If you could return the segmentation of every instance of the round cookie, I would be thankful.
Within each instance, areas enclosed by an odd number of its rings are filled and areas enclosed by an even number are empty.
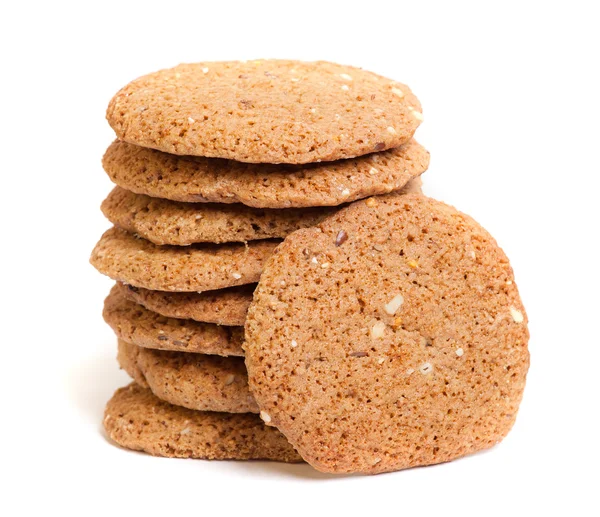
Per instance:
[[[105,321],[113,330],[118,338],[141,347],[152,348],[162,350],[182,351],[225,356],[242,356],[243,327],[231,327],[180,319],[168,318],[148,310],[142,306],[127,300],[116,285],[105,300],[103,315]]]
[[[246,320],[245,352],[251,390],[267,423],[277,426],[310,464],[321,471],[375,473],[443,462],[493,446],[506,435],[514,423],[524,387],[529,362],[527,321],[508,260],[491,236],[471,218],[438,201],[415,195],[391,195],[360,201],[337,213],[315,228],[300,230],[289,236],[270,259],[262,275]]]
[[[223,357],[195,353],[162,351],[144,348],[118,340],[118,360],[121,367],[141,386],[150,388],[154,395],[161,399],[175,405],[197,410],[236,413],[258,412],[258,406],[249,391],[247,373],[243,359],[235,357]]]
[[[140,236],[158,245],[177,245],[182,246],[205,242],[213,243],[242,242],[274,238],[281,238],[298,229],[312,226],[321,221],[335,210],[331,208],[312,208],[277,210],[253,208],[238,204],[232,205],[201,203],[185,203],[150,197],[142,194],[136,194],[116,186],[103,203],[101,207],[104,214],[115,226]]]
[[[124,189],[153,197],[185,202],[211,202],[224,204],[241,203],[250,207],[265,208],[278,208],[335,206],[372,195],[383,194],[400,189],[427,169],[429,162],[429,153],[415,141],[411,141],[401,147],[349,160],[308,165],[300,167],[262,164],[258,165],[213,159],[176,156],[118,141],[111,143],[103,158],[103,167],[112,181]]]
[[[172,405],[157,398],[149,390],[133,383],[128,386],[117,390],[106,406],[103,423],[108,436],[115,442],[122,447],[158,456],[184,458],[213,459],[237,459],[241,460],[260,459],[288,462],[302,462],[301,458],[281,434],[276,430],[265,426],[255,414],[236,414],[196,411]]]
[[[117,283],[114,289],[119,291],[126,299],[141,305],[149,310],[170,318],[187,319],[229,326],[243,326],[256,284],[251,284],[212,291],[196,292],[191,293],[156,291],[140,288],[125,284]]]
[[[265,262],[280,241],[253,241],[247,244],[236,243],[216,245],[201,244],[184,247],[166,246],[159,246],[114,227],[105,232],[92,252],[90,262],[99,272],[121,282],[151,290],[193,292],[212,290],[257,282]]]
[[[185,64],[146,75],[133,81],[119,91],[109,103],[106,118],[119,138],[130,143],[174,154],[230,159],[242,162],[299,164],[350,158],[399,146],[410,139],[422,120],[420,103],[407,86],[358,68],[320,61],[310,62],[279,60],[259,60],[246,62],[212,62]]]

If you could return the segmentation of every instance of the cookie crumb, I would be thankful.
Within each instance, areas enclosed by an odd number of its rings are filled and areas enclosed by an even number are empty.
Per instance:
[[[455,352],[458,357],[462,357],[464,353],[464,350],[461,348],[457,348]]]
[[[420,368],[419,369],[421,373],[425,375],[426,374],[430,373],[433,369],[433,367],[430,362],[425,362],[427,363],[422,364]]]
[[[384,334],[384,333],[386,326],[384,322],[382,321],[377,321],[373,326],[371,329],[371,337],[374,339],[381,338]]]
[[[395,295],[384,307],[385,312],[390,315],[394,315],[402,305],[404,302],[404,297],[400,294]]]
[[[510,313],[515,323],[522,323],[524,320],[523,314],[518,310],[514,307],[510,306]]]
[[[263,410],[261,410],[260,413],[260,418],[267,424],[271,422],[271,418],[269,414]]]

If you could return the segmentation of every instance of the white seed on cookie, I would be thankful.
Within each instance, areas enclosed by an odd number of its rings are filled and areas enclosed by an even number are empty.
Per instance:
[[[427,362],[421,365],[419,369],[422,374],[426,374],[430,373],[433,369],[433,367],[431,363]]]
[[[510,313],[515,323],[522,323],[524,320],[523,314],[517,309],[516,308],[511,306],[510,309]]]
[[[396,294],[384,307],[385,312],[390,315],[394,315],[402,305],[404,302],[404,297],[400,294]]]
[[[371,329],[371,336],[374,340],[375,339],[381,338],[384,334],[386,326],[384,322],[383,321],[379,321],[375,323]]]

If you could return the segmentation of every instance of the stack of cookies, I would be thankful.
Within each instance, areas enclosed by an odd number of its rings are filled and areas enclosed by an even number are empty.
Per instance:
[[[117,391],[107,406],[104,423],[110,438],[124,447],[164,456],[216,459],[267,459],[292,462],[305,460],[320,470],[332,472],[380,472],[444,461],[493,445],[509,431],[518,408],[528,364],[525,317],[508,262],[491,237],[469,217],[420,193],[420,176],[428,167],[429,155],[412,137],[422,119],[420,104],[407,86],[363,70],[329,63],[270,60],[187,64],[141,77],[120,90],[111,101],[106,115],[117,136],[104,155],[103,167],[116,186],[101,206],[104,214],[115,225],[103,235],[92,254],[92,265],[117,282],[105,302],[104,317],[118,337],[118,362],[135,382]]]

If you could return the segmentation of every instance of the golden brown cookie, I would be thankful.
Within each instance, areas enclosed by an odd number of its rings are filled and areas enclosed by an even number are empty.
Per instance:
[[[104,427],[109,437],[120,446],[158,456],[185,458],[214,459],[237,459],[241,460],[260,459],[289,462],[302,462],[301,458],[280,433],[264,425],[256,414],[236,414],[196,411],[172,405],[157,398],[150,390],[133,383],[128,386],[117,390],[107,405],[104,416]]]
[[[118,340],[118,360],[121,367],[141,386],[150,388],[156,397],[175,405],[197,410],[236,413],[258,412],[258,407],[248,388],[247,372],[242,358],[234,357],[223,357],[195,353],[162,351],[144,348]]]
[[[247,316],[245,348],[250,387],[266,423],[277,426],[308,462],[321,471],[375,473],[448,461],[495,445],[509,432],[516,418],[529,364],[527,320],[507,257],[492,238],[475,220],[440,202],[417,194],[390,195],[353,203],[314,228],[300,230],[287,237],[266,265]]]
[[[264,262],[280,242],[271,240],[253,241],[247,244],[235,243],[216,245],[200,244],[183,247],[171,246],[158,246],[148,241],[117,228],[112,228],[106,231],[92,252],[90,263],[101,273],[121,282],[151,290],[191,292],[212,290],[258,282]]]
[[[162,350],[172,350],[226,356],[242,356],[243,327],[233,327],[221,326],[210,323],[202,323],[191,320],[168,318],[146,309],[142,306],[128,300],[116,285],[111,291],[105,301],[103,316],[106,322],[120,339],[138,346]]]
[[[225,204],[238,203],[257,208],[278,208],[334,206],[372,195],[388,193],[400,189],[427,169],[429,162],[429,153],[415,141],[411,140],[402,147],[354,159],[301,166],[259,165],[212,159],[176,156],[118,141],[113,142],[106,151],[103,160],[103,167],[113,182],[125,189],[140,194],[183,202],[212,202]]]
[[[256,284],[252,284],[212,291],[185,293],[147,290],[129,285],[117,283],[115,287],[125,298],[163,316],[181,319],[189,319],[197,321],[229,326],[243,326]]]
[[[102,204],[102,211],[111,222],[120,228],[136,234],[158,245],[177,245],[181,246],[205,242],[213,243],[242,242],[274,238],[282,238],[296,229],[313,226],[335,211],[330,207],[291,209],[259,209],[237,204],[231,205],[204,203],[183,203],[136,194],[116,186]]]
[[[212,62],[185,64],[146,75],[131,82],[114,96],[107,109],[107,120],[120,139],[130,143],[174,154],[230,159],[242,162],[296,164],[345,159],[399,146],[411,138],[423,118],[419,102],[407,86],[361,69],[325,62],[307,62],[280,60],[260,60],[245,62]]]

